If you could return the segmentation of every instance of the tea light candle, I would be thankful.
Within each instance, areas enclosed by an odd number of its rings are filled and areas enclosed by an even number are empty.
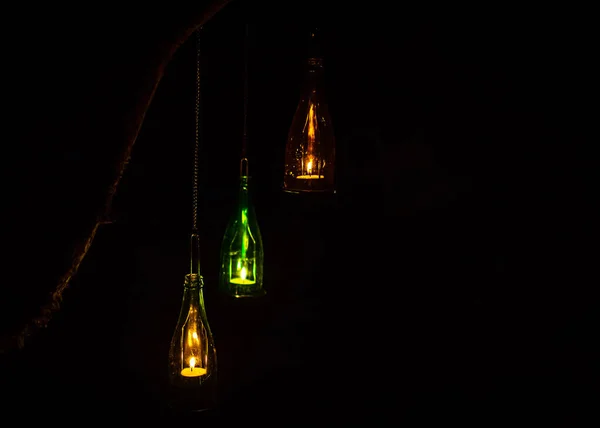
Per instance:
[[[189,361],[189,367],[187,367],[181,370],[181,375],[185,377],[198,377],[203,375],[207,373],[207,369],[200,367],[195,367],[196,361],[195,357],[191,357]]]
[[[242,267],[240,271],[240,275],[239,277],[235,277],[230,279],[230,282],[234,284],[245,285],[254,284],[256,281],[252,279],[247,279],[247,271],[245,267]]]
[[[315,174],[311,175],[301,175],[296,177],[296,179],[322,179],[325,177],[322,175],[318,175]]]

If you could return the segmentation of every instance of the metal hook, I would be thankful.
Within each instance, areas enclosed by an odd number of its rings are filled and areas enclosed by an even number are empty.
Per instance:
[[[248,159],[245,157],[243,157],[240,161],[240,176],[243,177],[247,177],[249,176],[248,173],[249,168],[248,163],[249,165]]]

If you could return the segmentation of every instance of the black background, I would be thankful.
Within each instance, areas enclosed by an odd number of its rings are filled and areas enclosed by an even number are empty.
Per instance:
[[[593,180],[591,84],[593,52],[589,12],[546,8],[453,7],[424,9],[375,1],[352,6],[327,2],[232,2],[202,29],[202,121],[199,216],[207,311],[218,349],[221,407],[210,415],[217,421],[244,420],[287,426],[299,422],[342,424],[359,421],[375,426],[440,422],[555,422],[567,426],[590,421],[598,401],[598,300],[592,220],[597,191]],[[188,236],[191,226],[196,44],[193,36],[177,51],[155,95],[114,202],[114,224],[102,228],[50,325],[20,351],[3,355],[4,410],[14,410],[22,417],[88,421],[101,417],[156,421],[162,415],[167,350],[179,309],[183,279],[188,267]],[[5,15],[3,102],[3,257],[2,327],[8,335],[37,313],[102,204],[124,141],[124,119],[137,95],[141,76],[157,48],[182,21],[177,4],[142,8],[73,10],[55,5],[16,10]],[[302,82],[309,28],[321,29],[329,105],[337,140],[337,194],[323,199],[281,193],[285,141]],[[215,292],[220,242],[235,198],[243,122],[243,49],[245,23],[249,22],[249,84],[248,143],[254,201],[264,241],[267,297],[254,301],[230,301]]]

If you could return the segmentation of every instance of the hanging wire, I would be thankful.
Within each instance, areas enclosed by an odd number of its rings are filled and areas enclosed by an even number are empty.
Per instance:
[[[243,127],[242,150],[241,157],[246,159],[247,149],[247,127],[248,105],[248,56],[249,34],[249,26],[247,23],[245,27],[244,50],[244,63],[243,82],[244,86],[243,93],[244,98],[243,103],[244,103],[243,120]]]
[[[198,224],[198,211],[199,163],[200,140],[201,130],[201,40],[200,33],[202,28],[200,27],[196,32],[196,89],[195,112],[195,139],[194,150],[193,179],[192,200],[193,204],[192,221],[192,231],[190,241],[190,273],[200,275],[200,266]]]
[[[200,80],[200,60],[201,56],[200,41],[200,34],[201,28],[196,31],[196,89],[195,112],[195,135],[194,154],[193,177],[193,215],[192,232],[197,233],[198,229],[197,225],[198,219],[198,189],[199,181],[198,177],[199,173],[199,157],[200,135],[200,127],[201,123],[200,116],[201,101]]]

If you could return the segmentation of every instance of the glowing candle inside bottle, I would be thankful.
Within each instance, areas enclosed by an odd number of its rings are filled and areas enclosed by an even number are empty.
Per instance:
[[[298,176],[295,178],[300,179],[321,179],[325,177],[322,175],[316,174],[312,174],[312,167],[313,163],[312,159],[307,162],[306,170],[307,174]]]
[[[183,352],[184,354],[184,365],[187,360],[187,367],[185,367],[181,370],[181,375],[185,377],[198,377],[206,374],[207,370],[202,367],[196,367],[198,360],[196,356],[201,354],[200,337],[194,327],[187,331],[187,342]]]
[[[203,375],[207,373],[207,369],[200,367],[196,367],[196,358],[194,357],[190,357],[189,360],[189,366],[184,368],[181,372],[181,375],[185,377],[198,377]]]
[[[300,179],[323,179],[324,177],[323,175],[315,174],[313,174],[313,162],[312,157],[309,157],[309,159],[306,164],[306,174],[300,175],[295,178]]]
[[[231,278],[231,283],[244,285],[255,284],[255,280],[247,278],[248,272],[245,266],[241,268],[238,277]]]
[[[315,105],[311,101],[306,120],[305,127],[307,138],[307,148],[306,169],[306,173],[295,177],[298,179],[323,179],[325,176],[318,174],[313,174],[313,158],[315,151],[315,147],[317,136],[318,123]]]

